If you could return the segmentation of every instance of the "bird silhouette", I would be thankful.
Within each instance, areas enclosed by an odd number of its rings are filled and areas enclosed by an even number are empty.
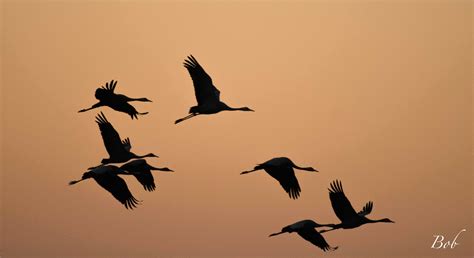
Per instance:
[[[357,212],[355,211],[350,202],[345,195],[340,181],[336,180],[330,184],[329,195],[334,212],[341,222],[342,223],[332,226],[332,229],[320,231],[322,233],[341,228],[346,229],[350,229],[355,228],[368,223],[378,223],[376,222],[395,223],[387,218],[382,219],[378,220],[372,220],[365,217],[372,212],[373,206],[373,202],[369,201],[363,208],[361,211]]]
[[[89,108],[81,110],[77,112],[84,112],[96,108],[103,106],[107,106],[117,111],[121,112],[126,113],[131,116],[132,119],[138,119],[138,115],[143,115],[148,114],[148,112],[140,113],[131,105],[127,102],[136,101],[147,102],[151,102],[151,100],[144,98],[131,98],[121,94],[114,93],[117,83],[118,82],[113,80],[109,83],[105,83],[107,84],[95,90],[95,97],[100,101]]]
[[[128,209],[136,208],[136,205],[141,202],[134,197],[128,188],[126,182],[120,177],[117,175],[131,175],[131,174],[116,166],[110,165],[104,165],[95,168],[89,171],[85,172],[80,180],[69,181],[69,185],[73,185],[77,183],[87,179],[92,178],[103,188],[112,194],[114,197],[116,199]]]
[[[198,115],[205,114],[214,114],[218,113],[222,111],[255,111],[247,107],[233,108],[220,101],[220,91],[213,85],[211,77],[208,75],[202,67],[192,55],[189,55],[187,60],[184,61],[184,66],[188,71],[192,79],[194,87],[195,93],[196,98],[198,105],[190,108],[188,116],[182,118],[175,121],[175,124],[179,123],[183,121],[191,118]]]
[[[290,198],[297,199],[300,195],[301,189],[293,169],[294,168],[307,171],[318,172],[318,171],[311,167],[300,167],[294,164],[289,158],[285,157],[278,157],[267,161],[254,167],[254,169],[252,170],[241,172],[241,174],[245,174],[257,171],[262,169],[266,171],[267,173],[278,181],[286,192],[288,193]]]
[[[320,227],[324,227],[334,225],[332,224],[319,224],[311,220],[303,220],[282,228],[281,232],[271,234],[270,237],[285,233],[290,233],[297,232],[297,234],[307,241],[320,248],[325,252],[328,251],[334,251],[339,247],[332,247],[328,244],[324,238],[315,228]]]
[[[157,168],[150,165],[143,159],[137,159],[129,162],[121,166],[120,168],[129,172],[133,174],[135,177],[142,185],[146,191],[155,191],[156,187],[153,176],[151,170],[165,171],[170,172],[174,171],[166,167],[164,168]]]
[[[131,143],[128,137],[122,141],[118,133],[114,128],[110,122],[106,118],[102,112],[96,116],[96,121],[99,127],[105,147],[109,155],[109,158],[102,159],[101,164],[116,163],[123,163],[135,158],[154,157],[159,157],[152,153],[144,155],[137,155],[130,151],[131,149]]]

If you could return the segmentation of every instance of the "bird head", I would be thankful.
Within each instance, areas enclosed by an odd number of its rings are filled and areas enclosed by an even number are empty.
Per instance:
[[[387,218],[385,218],[378,221],[381,221],[379,222],[391,223],[395,223],[395,222]]]

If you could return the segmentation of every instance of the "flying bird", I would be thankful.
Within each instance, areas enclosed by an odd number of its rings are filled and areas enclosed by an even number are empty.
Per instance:
[[[341,228],[346,229],[350,229],[358,227],[365,224],[372,223],[382,222],[389,223],[393,223],[395,222],[387,218],[382,219],[378,220],[372,220],[366,217],[366,216],[370,214],[373,208],[373,202],[369,201],[362,209],[361,211],[357,212],[355,211],[350,202],[345,195],[340,181],[336,180],[330,184],[329,195],[334,212],[341,222],[342,223],[332,226],[332,229],[326,230],[321,231],[321,233]]]
[[[93,169],[84,173],[80,180],[69,181],[69,185],[73,185],[77,183],[87,179],[92,178],[103,188],[112,194],[114,197],[116,199],[128,209],[136,208],[136,205],[141,202],[134,197],[128,188],[126,182],[120,177],[117,175],[131,175],[131,174],[116,166],[110,165],[103,165],[105,166],[100,166]]]
[[[109,83],[105,83],[107,84],[95,90],[95,97],[100,101],[89,108],[81,110],[77,112],[84,112],[96,108],[103,106],[107,106],[117,111],[121,112],[126,113],[131,116],[132,119],[138,119],[138,115],[143,115],[148,114],[148,112],[140,113],[131,105],[127,102],[135,101],[146,102],[151,102],[151,100],[144,98],[131,98],[121,94],[114,93],[117,83],[118,82],[113,80]]]
[[[198,104],[199,105],[191,107],[189,111],[189,115],[183,118],[176,120],[175,123],[176,124],[193,117],[198,115],[207,114],[214,114],[218,113],[222,111],[255,111],[247,107],[234,108],[230,107],[220,100],[220,91],[213,85],[211,77],[208,75],[202,67],[191,54],[184,62],[184,66],[188,71],[192,79],[194,87],[196,99]]]
[[[317,170],[311,167],[300,167],[294,164],[289,158],[285,157],[277,157],[279,158],[274,158],[256,166],[255,166],[253,170],[241,172],[241,174],[245,174],[257,171],[262,169],[266,171],[269,175],[276,179],[280,183],[284,190],[288,193],[290,198],[295,199],[299,197],[301,190],[300,186],[294,172],[293,168],[314,172],[318,172]]]
[[[130,151],[132,146],[129,138],[122,140],[119,135],[110,122],[106,118],[102,112],[96,116],[96,121],[99,127],[105,147],[109,155],[109,158],[104,158],[101,162],[102,164],[127,162],[131,159],[149,157],[159,157],[152,153],[144,155],[137,155]]]
[[[281,232],[271,234],[270,237],[285,233],[291,233],[295,232],[304,239],[309,242],[323,250],[324,252],[329,251],[334,251],[339,247],[332,247],[328,244],[324,238],[315,228],[320,227],[324,227],[334,225],[332,224],[319,224],[311,220],[303,220],[282,228]]]
[[[155,170],[168,172],[172,172],[174,171],[166,167],[162,168],[157,168],[150,165],[143,159],[137,159],[129,162],[121,166],[120,168],[129,172],[132,173],[135,177],[142,185],[146,191],[155,191],[156,187],[153,176],[150,170]]]

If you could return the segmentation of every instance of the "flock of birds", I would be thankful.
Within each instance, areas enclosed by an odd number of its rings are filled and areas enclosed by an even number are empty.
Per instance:
[[[151,157],[159,157],[154,154],[138,155],[131,151],[131,143],[129,138],[122,139],[101,111],[96,117],[96,121],[99,127],[105,147],[110,157],[102,159],[101,164],[90,168],[83,174],[81,179],[72,181],[68,184],[73,185],[84,180],[92,178],[103,188],[109,192],[128,209],[136,208],[140,201],[135,198],[128,188],[126,183],[119,175],[128,176],[132,175],[136,178],[146,191],[153,191],[157,188],[151,171],[174,172],[168,168],[159,168],[151,166],[144,158]],[[359,213],[355,211],[343,190],[342,183],[337,180],[330,183],[329,196],[333,209],[340,222],[339,224],[319,224],[312,220],[303,220],[282,228],[280,232],[271,234],[270,237],[285,233],[291,233],[295,232],[303,238],[324,251],[335,251],[338,247],[331,247],[326,241],[322,233],[338,229],[352,229],[366,224],[379,222],[394,223],[390,219],[386,218],[378,220],[372,220],[367,217],[373,209],[373,202],[368,202]],[[188,70],[193,82],[197,105],[190,108],[188,115],[175,121],[176,124],[196,116],[214,114],[224,111],[255,111],[247,107],[235,108],[230,107],[220,100],[220,91],[213,85],[212,80],[195,58],[191,54],[184,62],[184,67]],[[301,167],[292,162],[288,157],[277,157],[257,165],[251,170],[240,173],[246,174],[263,170],[279,182],[289,197],[296,200],[300,196],[301,188],[295,175],[294,169],[312,172],[319,172],[311,167]],[[117,111],[128,114],[132,119],[138,119],[138,115],[144,115],[148,112],[138,112],[129,102],[135,101],[152,102],[146,98],[131,98],[114,92],[118,81],[113,81],[96,90],[95,95],[99,102],[86,109],[78,111],[83,112],[103,106],[107,106]],[[111,163],[126,163],[120,166],[111,165]],[[315,229],[320,227],[331,228],[319,231]]]

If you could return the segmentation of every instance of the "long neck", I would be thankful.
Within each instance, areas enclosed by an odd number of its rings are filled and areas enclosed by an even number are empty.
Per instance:
[[[235,111],[254,111],[252,110],[247,107],[238,107],[236,108],[230,107],[224,103],[222,102],[221,101],[222,109],[222,110]]]
[[[293,163],[293,167],[300,170],[313,171],[315,170],[311,167],[300,167],[294,164]]]
[[[365,218],[368,224],[369,223],[374,223],[385,222],[389,222],[385,220],[387,219],[372,220],[366,217]]]
[[[128,98],[128,101],[137,101],[148,102],[150,101],[146,98]]]
[[[148,154],[139,156],[140,155],[135,155],[136,158],[142,158],[151,157],[155,157],[155,155],[151,153]]]
[[[162,168],[152,167],[154,166],[151,166],[147,167],[151,170],[163,171],[168,172],[173,172],[172,170],[166,167]]]
[[[235,108],[229,107],[228,111],[229,110],[234,111],[246,111],[246,108],[242,107]]]

